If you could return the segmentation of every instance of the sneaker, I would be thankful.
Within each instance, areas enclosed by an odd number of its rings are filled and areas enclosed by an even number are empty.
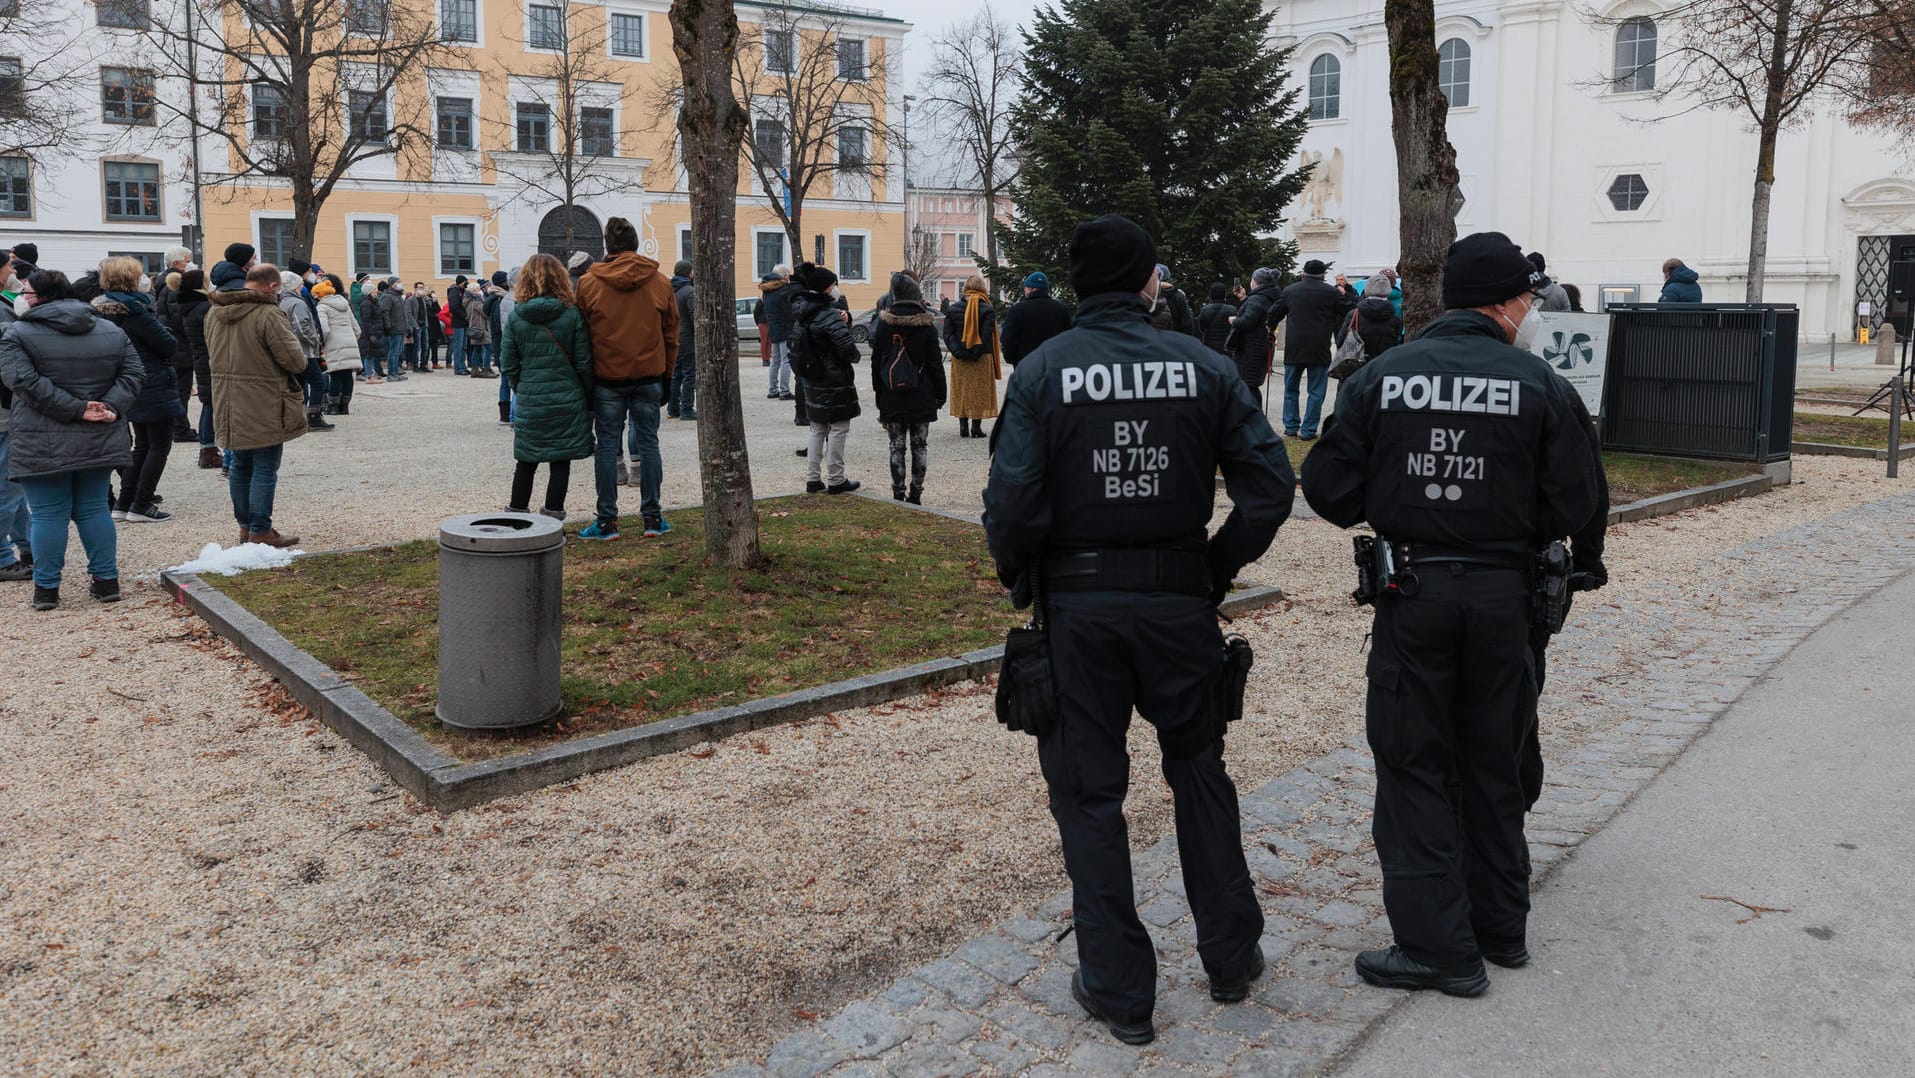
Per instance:
[[[543,508],[539,510],[539,514],[561,522],[562,523],[566,518],[566,513],[564,509]]]
[[[825,489],[825,493],[836,495],[849,493],[860,489],[861,485],[860,481],[852,480],[847,480],[838,484],[828,485]]]
[[[767,395],[767,400],[776,400],[781,399],[779,393],[775,391],[769,391]]]
[[[116,522],[124,522],[127,518],[127,511],[114,504],[110,510],[110,518]]]
[[[782,401],[792,401],[796,399],[794,394],[787,392],[782,392],[778,395],[778,399]]]
[[[649,517],[645,518],[643,536],[648,538],[659,537],[671,531],[673,526],[661,516]]]
[[[620,535],[616,522],[607,525],[599,521],[595,521],[578,533],[578,538],[582,540],[610,541],[618,539]]]
[[[32,578],[32,566],[24,562],[16,562],[4,567],[0,567],[0,582],[7,582],[28,580]]]
[[[149,503],[148,505],[127,510],[123,518],[128,522],[163,522],[171,519],[172,515]]]
[[[89,594],[98,601],[102,603],[113,603],[122,600],[118,578],[104,579],[94,577],[89,587]]]
[[[56,608],[59,604],[59,588],[43,588],[35,585],[32,603],[35,611],[47,611]]]
[[[695,411],[685,411],[678,416],[679,419],[687,421],[695,421],[699,418]]]

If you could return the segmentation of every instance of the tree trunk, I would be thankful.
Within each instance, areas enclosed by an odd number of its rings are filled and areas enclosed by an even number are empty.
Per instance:
[[[735,226],[739,157],[748,119],[732,93],[731,78],[739,32],[732,0],[673,0],[670,12],[674,51],[681,69],[685,93],[678,121],[691,205],[695,281],[694,326],[680,330],[694,333],[697,374],[699,452],[708,559],[733,568],[749,568],[762,562],[745,433],[737,361],[737,336],[733,300],[735,292]]]
[[[1442,270],[1447,251],[1456,238],[1453,204],[1459,180],[1455,151],[1447,136],[1447,103],[1438,82],[1439,58],[1435,44],[1433,0],[1386,0],[1385,19],[1390,45],[1390,94],[1398,176],[1401,253],[1397,266],[1404,295],[1403,314],[1406,332],[1411,333],[1442,312]]]
[[[1775,10],[1763,108],[1758,124],[1759,144],[1751,211],[1751,228],[1745,292],[1746,303],[1761,303],[1763,298],[1772,192],[1775,178],[1774,164],[1781,123],[1780,103],[1787,90],[1787,60],[1792,48],[1794,0],[1781,0]]]
[[[987,166],[981,170],[981,183],[986,211],[984,228],[987,241],[988,260],[993,268],[1000,264],[999,258],[998,239],[995,212],[997,200],[997,187],[994,169]]]
[[[302,258],[310,260],[312,256],[320,204],[312,185],[295,176],[291,185],[294,217],[293,251]],[[346,269],[350,270],[352,254],[348,249]],[[350,279],[350,273],[342,274],[342,279]]]

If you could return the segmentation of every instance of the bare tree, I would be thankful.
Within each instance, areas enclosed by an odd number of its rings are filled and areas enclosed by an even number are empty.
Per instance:
[[[1019,34],[987,5],[969,20],[951,27],[932,41],[932,63],[924,76],[921,90],[929,120],[939,135],[963,149],[967,181],[977,184],[987,206],[987,254],[991,267],[999,263],[997,208],[1001,193],[1016,172],[1010,128],[1011,110],[1021,79],[1023,55]]]
[[[442,51],[430,6],[398,5],[389,0],[174,0],[166,18],[156,17],[143,33],[145,62],[157,64],[159,80],[181,84],[184,93],[157,93],[158,107],[197,141],[203,137],[225,152],[228,169],[203,168],[203,181],[228,187],[263,178],[285,183],[293,207],[293,252],[310,255],[319,212],[341,181],[358,165],[385,157],[422,154],[430,147],[425,93],[397,93],[400,84],[418,82]]]
[[[533,59],[521,69],[505,68],[519,86],[512,114],[494,122],[492,161],[500,176],[518,185],[519,190],[499,206],[522,200],[565,208],[565,251],[577,250],[588,237],[577,235],[578,215],[572,212],[581,198],[603,198],[644,189],[643,174],[636,161],[621,158],[616,118],[634,111],[623,107],[637,95],[608,48],[610,12],[600,7],[581,7],[575,15],[564,1],[541,9],[528,23],[527,55]]]
[[[1384,15],[1390,48],[1390,92],[1398,177],[1401,254],[1397,263],[1404,292],[1403,314],[1406,331],[1411,331],[1442,313],[1442,270],[1448,248],[1454,241],[1459,178],[1455,151],[1447,136],[1448,101],[1440,89],[1433,0],[1387,0]]]
[[[844,179],[868,192],[873,172],[873,149],[894,139],[866,40],[847,34],[844,22],[826,8],[764,7],[760,24],[744,37],[733,64],[736,94],[753,126],[744,151],[763,196],[786,231],[793,253],[802,253],[802,217],[806,198]],[[889,86],[895,58],[886,54],[883,84]]]
[[[747,128],[747,114],[732,93],[732,78],[740,35],[733,0],[673,0],[670,12],[674,53],[682,74],[682,107],[677,111],[682,157],[691,203],[693,262],[697,276],[693,327],[699,399],[699,449],[707,557],[732,568],[749,568],[762,562],[737,367],[737,337],[733,303],[735,284],[735,227],[740,147]]]
[[[917,275],[920,281],[931,279],[936,273],[941,260],[939,235],[935,231],[929,232],[917,227],[911,234],[908,250],[909,256],[905,269]]]
[[[1684,0],[1665,9],[1652,24],[1642,17],[1589,17],[1636,42],[1637,56],[1627,56],[1620,36],[1610,85],[1617,90],[1652,86],[1653,100],[1683,106],[1656,121],[1702,109],[1740,112],[1752,122],[1758,138],[1754,176],[1745,301],[1760,302],[1763,296],[1776,154],[1781,132],[1802,120],[1817,102],[1864,72],[1872,41],[1858,19],[1867,5],[1856,0]]]
[[[1861,51],[1862,65],[1843,86],[1849,120],[1904,140],[1903,159],[1915,159],[1915,123],[1915,0],[1857,0],[1863,9],[1857,16],[1858,30],[1867,40]]]
[[[0,4],[0,155],[39,161],[51,150],[59,150],[59,158],[84,155],[103,141],[93,133],[89,120],[99,106],[88,101],[98,56],[77,35],[74,14],[61,0],[13,0]],[[151,114],[150,94],[143,107]]]

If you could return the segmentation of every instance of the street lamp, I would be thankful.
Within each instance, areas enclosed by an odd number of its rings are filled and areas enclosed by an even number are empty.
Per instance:
[[[903,232],[905,236],[905,265],[909,268],[913,256],[909,201],[909,118],[910,106],[915,99],[912,95],[906,94],[902,96],[903,120],[903,132],[900,149],[901,156],[902,188]]]

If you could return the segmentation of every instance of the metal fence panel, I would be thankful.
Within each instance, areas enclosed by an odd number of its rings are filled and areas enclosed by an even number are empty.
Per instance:
[[[1791,430],[1797,313],[1792,306],[1734,304],[1614,305],[1605,388],[1603,431],[1605,447],[1625,451],[1767,462],[1787,458]]]

